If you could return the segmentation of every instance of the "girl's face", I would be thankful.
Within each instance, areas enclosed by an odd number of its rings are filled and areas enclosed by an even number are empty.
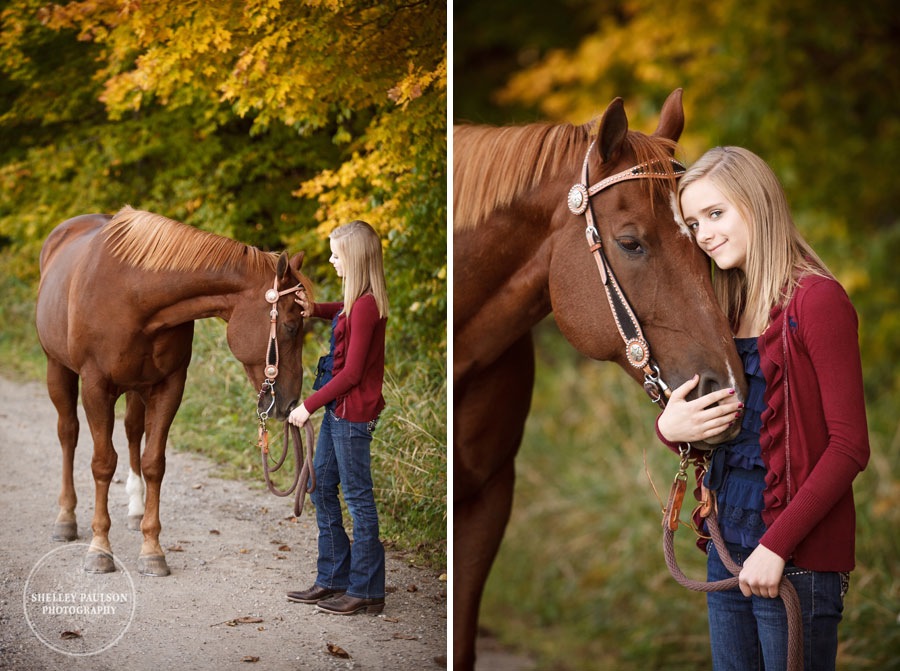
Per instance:
[[[749,242],[749,226],[736,206],[725,198],[721,191],[707,178],[701,178],[684,189],[681,195],[681,207],[685,222],[692,232],[699,247],[722,269],[730,269],[737,268],[746,271]]]
[[[344,277],[344,266],[333,241],[330,241],[331,257],[330,255],[329,261],[333,266],[339,279]]]

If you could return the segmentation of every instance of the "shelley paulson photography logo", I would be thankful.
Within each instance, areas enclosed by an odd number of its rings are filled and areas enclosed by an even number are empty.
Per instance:
[[[135,588],[131,577],[124,565],[114,557],[116,572],[96,575],[83,571],[83,561],[89,545],[80,543],[62,546],[47,553],[37,562],[26,580],[23,595],[24,612],[28,625],[40,641],[55,651],[72,656],[87,656],[101,653],[116,644],[124,635],[133,620],[135,609]]]

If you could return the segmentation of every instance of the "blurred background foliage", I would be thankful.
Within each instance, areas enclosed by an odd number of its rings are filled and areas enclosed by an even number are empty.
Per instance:
[[[368,221],[382,234],[392,307],[388,347],[390,421],[383,422],[379,449],[387,450],[378,499],[392,497],[386,534],[409,545],[428,543],[439,559],[445,552],[446,426],[446,58],[447,10],[444,2],[275,0],[205,2],[117,0],[53,3],[42,0],[11,0],[0,5],[0,270],[5,296],[0,341],[3,373],[41,376],[42,367],[31,321],[38,277],[38,256],[43,239],[60,221],[87,212],[115,212],[127,203],[266,250],[306,251],[304,269],[319,286],[320,300],[340,299],[340,286],[328,262],[328,232],[356,217]],[[198,329],[192,368],[185,402],[173,428],[173,442],[252,470],[253,389],[227,380],[243,376],[226,347],[222,325],[213,322]],[[207,425],[193,426],[223,390],[232,390],[233,403],[251,410],[213,433]],[[311,332],[304,357],[312,369],[328,343],[324,321]],[[411,516],[398,509],[405,506],[420,511]],[[191,394],[203,400],[191,411]],[[396,482],[416,484],[403,490]]]
[[[900,218],[895,167],[900,155],[900,15],[889,0],[847,4],[838,0],[770,0],[663,3],[645,0],[562,0],[552,6],[532,0],[456,1],[453,7],[453,122],[506,124],[542,120],[583,123],[597,117],[615,96],[623,97],[632,129],[652,132],[665,97],[678,86],[684,89],[686,128],[680,144],[681,157],[691,163],[709,146],[735,143],[764,156],[784,182],[799,227],[850,293],[858,312],[873,460],[855,484],[858,502],[858,567],[847,599],[838,666],[844,669],[900,669],[900,508],[898,403],[900,347]],[[709,669],[704,598],[675,585],[664,569],[656,505],[642,461],[665,493],[677,464],[651,431],[655,412],[640,389],[612,366],[584,360],[559,335],[550,318],[538,327],[538,384],[521,454],[513,518],[486,592],[481,623],[503,641],[529,654],[541,669]],[[698,578],[704,570],[690,539],[682,539],[681,557],[688,573]]]

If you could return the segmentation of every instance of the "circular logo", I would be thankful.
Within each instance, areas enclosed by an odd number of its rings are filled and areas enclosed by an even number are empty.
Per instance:
[[[23,603],[26,620],[31,630],[40,641],[55,651],[72,656],[90,656],[105,651],[114,645],[124,636],[134,617],[136,595],[133,580],[124,565],[114,556],[115,572],[102,574],[87,573],[83,569],[84,556],[90,546],[82,543],[66,544],[49,552],[36,563],[26,580],[23,595]]]

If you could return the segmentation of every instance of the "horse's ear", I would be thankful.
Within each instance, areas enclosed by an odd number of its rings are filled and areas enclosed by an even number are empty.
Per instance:
[[[277,278],[282,279],[286,278],[289,266],[289,257],[287,252],[282,252],[278,259],[276,266],[276,274]]]
[[[653,136],[664,137],[674,141],[678,141],[684,128],[684,114],[682,100],[682,88],[677,88],[668,96],[662,108],[657,129],[653,132]]]
[[[628,123],[622,99],[618,96],[608,106],[601,119],[598,134],[598,148],[602,162],[607,162],[615,158],[621,148],[628,130]]]
[[[292,256],[290,260],[290,269],[294,272],[295,276],[299,275],[300,273],[305,256],[305,251],[300,251]]]

